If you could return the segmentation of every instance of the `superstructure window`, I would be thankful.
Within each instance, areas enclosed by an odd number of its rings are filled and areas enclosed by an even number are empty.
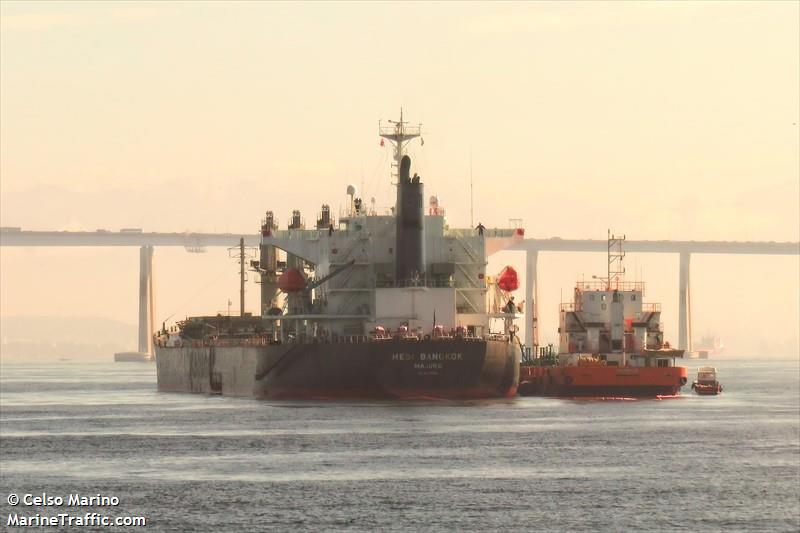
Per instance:
[[[606,299],[606,295],[604,294],[602,295],[601,296],[601,301],[605,301]]]
[[[636,301],[636,294],[631,294],[631,301]]]

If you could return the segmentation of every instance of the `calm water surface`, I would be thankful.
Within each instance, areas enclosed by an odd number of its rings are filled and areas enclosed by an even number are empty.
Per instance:
[[[692,378],[699,363],[716,365],[726,391],[720,397],[697,397],[685,386],[681,399],[629,401],[583,401],[534,398],[481,402],[391,403],[385,402],[277,402],[156,392],[155,364],[67,362],[3,363],[0,368],[0,531],[4,529],[9,512],[55,515],[64,508],[10,507],[7,494],[100,494],[119,497],[118,507],[85,509],[113,516],[136,515],[148,517],[147,531],[347,530],[352,531],[415,530],[670,531],[798,531],[800,527],[800,367],[797,360],[752,360],[687,361]]]

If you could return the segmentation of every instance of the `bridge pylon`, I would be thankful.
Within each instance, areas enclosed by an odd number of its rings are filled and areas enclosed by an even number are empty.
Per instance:
[[[153,279],[152,268],[154,247],[151,245],[140,246],[139,298],[138,350],[140,353],[153,354],[153,348],[152,337],[154,330],[154,308]]]
[[[538,350],[539,341],[538,330],[539,302],[538,279],[538,250],[532,249],[527,249],[526,254],[525,302],[525,307],[524,314],[526,323],[525,338],[526,349],[530,354],[535,355],[535,351]]]
[[[679,321],[678,325],[679,331],[679,339],[678,348],[688,351],[692,349],[691,328],[691,309],[690,286],[690,266],[691,252],[680,252],[679,257]]]

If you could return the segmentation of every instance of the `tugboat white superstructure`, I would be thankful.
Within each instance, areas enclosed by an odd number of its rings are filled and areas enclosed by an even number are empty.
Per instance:
[[[280,229],[272,212],[268,211],[261,225],[260,260],[251,262],[261,282],[261,317],[194,317],[180,323],[175,334],[163,331],[156,338],[159,389],[282,398],[388,397],[393,398],[477,398],[510,396],[516,394],[521,348],[507,319],[505,329],[492,333],[486,303],[487,285],[485,271],[487,256],[522,238],[522,229],[450,229],[436,197],[432,197],[426,209],[422,179],[411,171],[411,159],[405,152],[406,145],[422,133],[401,119],[379,129],[379,136],[393,144],[398,197],[392,211],[379,215],[372,201],[368,207],[353,186],[348,187],[348,206],[336,221],[328,205],[323,205],[315,224],[308,230],[298,210],[293,212],[287,229]]]

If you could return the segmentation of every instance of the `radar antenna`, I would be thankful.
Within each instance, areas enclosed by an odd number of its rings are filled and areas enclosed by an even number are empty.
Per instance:
[[[397,178],[399,174],[400,162],[404,154],[404,150],[407,144],[412,140],[421,136],[421,123],[416,126],[408,126],[408,122],[403,120],[403,110],[401,106],[400,113],[400,121],[388,120],[389,126],[383,126],[381,121],[379,121],[379,136],[393,143],[395,161],[393,165],[394,173],[394,177]]]
[[[606,290],[612,290],[612,283],[615,290],[619,288],[619,283],[625,275],[625,269],[622,264],[625,254],[622,247],[626,238],[625,235],[619,236],[613,235],[609,228],[608,233],[608,257],[607,282]]]

